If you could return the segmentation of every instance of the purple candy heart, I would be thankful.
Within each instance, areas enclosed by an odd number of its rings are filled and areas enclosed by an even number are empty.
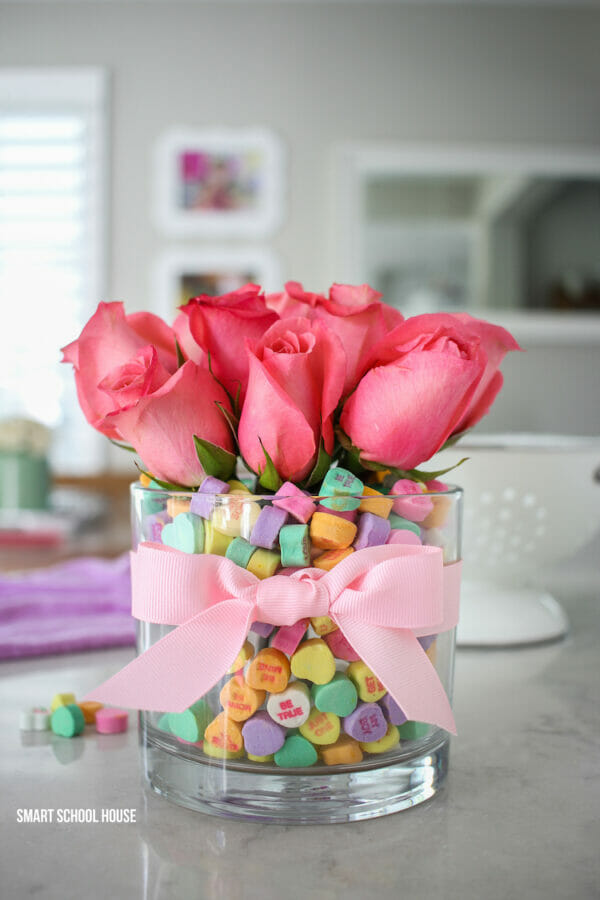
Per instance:
[[[433,634],[429,635],[425,635],[417,638],[417,639],[424,651],[427,651],[437,636],[437,634]]]
[[[266,710],[260,710],[244,723],[242,731],[246,752],[256,756],[265,756],[275,753],[283,746],[286,735],[286,730],[272,719]]]
[[[343,728],[346,733],[358,741],[367,742],[373,742],[385,736],[387,729],[387,723],[382,710],[377,703],[361,703],[350,715],[343,718]]]
[[[257,547],[268,549],[273,549],[281,528],[287,520],[288,514],[286,510],[277,507],[269,506],[265,506],[261,511],[255,523],[250,536],[250,543]]]
[[[215,494],[227,494],[230,490],[230,485],[226,482],[211,476],[207,476],[201,484],[192,498],[190,506],[190,511],[194,514],[206,519],[210,519],[215,505]]]
[[[271,624],[256,621],[252,623],[250,630],[255,633],[265,638],[269,636],[273,631],[275,626]]]
[[[399,706],[388,692],[379,702],[379,703],[388,722],[393,725],[401,725],[407,721],[407,717]]]
[[[388,520],[368,512],[361,514],[358,523],[358,530],[353,546],[358,550],[373,546],[385,544],[391,530],[391,526]]]

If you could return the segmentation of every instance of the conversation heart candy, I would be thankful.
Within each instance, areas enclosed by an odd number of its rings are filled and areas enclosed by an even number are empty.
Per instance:
[[[449,497],[435,495],[430,497],[433,504],[433,509],[422,521],[422,526],[427,529],[432,528],[441,528],[446,522],[452,503]],[[430,483],[427,484],[428,490]]]
[[[376,741],[383,737],[386,733],[388,724],[380,707],[377,703],[359,703],[355,710],[343,719],[343,728],[345,732],[358,741]]]
[[[167,512],[164,510],[159,512],[144,516],[142,524],[142,531],[144,540],[155,542],[161,542],[161,536],[163,528],[170,521]]]
[[[259,548],[252,555],[246,567],[246,569],[260,579],[268,578],[276,572],[280,564],[280,556],[277,552]]]
[[[208,725],[214,718],[214,714],[204,697],[200,699],[185,711],[178,713],[168,713],[168,719],[169,731],[177,737],[189,742],[196,742],[202,739],[205,730]]]
[[[242,731],[246,752],[258,756],[265,756],[273,754],[279,750],[283,745],[287,734],[286,730],[274,721],[266,710],[260,710],[243,724]]]
[[[359,498],[363,492],[363,482],[351,472],[340,467],[336,467],[329,470],[323,480],[320,492],[322,496],[321,505],[329,509],[346,510],[353,510],[358,508],[361,502]]]
[[[387,519],[391,512],[394,501],[387,498],[380,492],[371,487],[364,485],[362,494],[363,494],[358,510],[362,513],[368,512],[383,518]]]
[[[216,506],[212,515],[212,524],[217,531],[232,537],[241,536],[249,540],[254,526],[261,512],[258,502],[248,499],[251,495],[246,491],[232,489],[228,495],[220,501],[220,505]]]
[[[315,503],[299,488],[290,482],[284,482],[275,495],[273,499],[273,505],[285,510],[294,518],[298,521],[304,523],[308,522],[315,510]]]
[[[166,510],[169,516],[174,519],[180,514],[188,512],[190,507],[190,498],[182,496],[172,496],[167,499]]]
[[[273,720],[287,729],[298,727],[307,720],[311,709],[310,694],[308,686],[303,681],[294,681],[289,683],[285,690],[277,694],[270,694],[267,701],[267,711]]]
[[[312,743],[318,745],[334,743],[338,739],[340,732],[340,721],[339,717],[332,713],[326,712],[322,712],[317,709],[313,709],[308,718],[299,728],[300,734]]]
[[[357,534],[354,540],[354,548],[357,550],[363,549],[367,547],[385,544],[390,533],[391,525],[386,519],[368,512],[365,512],[359,516]]]
[[[53,711],[50,722],[52,731],[57,735],[70,738],[80,734],[84,731],[85,723],[83,713],[79,707],[74,703],[59,706]]]
[[[103,704],[95,701],[82,701],[77,704],[80,708],[84,716],[85,724],[94,724],[96,720],[96,715],[99,710],[103,708]]]
[[[407,717],[406,716],[401,708],[391,695],[388,693],[377,702],[381,708],[388,723],[398,726],[407,721]]]
[[[162,731],[169,733],[171,733],[170,725],[169,721],[170,713],[163,713],[160,717],[157,723],[157,728]]]
[[[237,673],[224,685],[220,693],[220,702],[226,714],[235,721],[244,721],[252,716],[265,700],[265,690],[256,689],[247,684],[242,673]]]
[[[382,683],[363,661],[360,660],[350,663],[346,672],[347,676],[354,682],[358,692],[359,698],[364,701],[377,701],[386,694],[386,689]]]
[[[242,669],[246,664],[254,655],[254,645],[248,640],[244,642],[244,643],[234,662],[228,671],[228,674],[235,673]]]
[[[229,493],[230,489],[230,485],[223,481],[211,476],[207,476],[200,485],[197,492],[193,495],[190,505],[190,512],[209,520],[217,503],[216,495]]]
[[[242,537],[235,537],[227,548],[225,556],[241,567],[246,568],[252,556],[255,552],[257,547],[251,544]]]
[[[334,657],[350,662],[359,661],[360,657],[353,648],[339,629],[324,636],[324,639],[331,651]]]
[[[243,746],[236,750],[229,750],[217,744],[210,743],[205,739],[202,744],[204,754],[212,758],[229,760],[242,758],[244,754]]]
[[[399,726],[399,735],[402,740],[417,740],[427,736],[431,730],[431,726],[427,723],[411,720],[410,720]]]
[[[205,530],[205,536],[204,553],[214,555],[225,556],[228,548],[234,537],[220,533],[215,529],[211,521],[206,521],[204,526]]]
[[[215,756],[219,750],[231,753],[240,753],[244,748],[241,726],[226,713],[222,712],[207,725],[204,734],[204,748],[205,752],[210,753],[207,747],[215,751]]]
[[[346,734],[341,734],[335,743],[328,745],[324,745],[319,748],[319,755],[324,763],[331,766],[358,763],[363,760],[363,753],[359,743],[353,738]]]
[[[322,636],[329,634],[338,629],[338,627],[329,616],[323,616],[319,617],[313,617],[310,621],[313,629],[317,635]]]
[[[95,720],[96,730],[99,734],[115,734],[124,732],[127,730],[129,722],[129,715],[127,711],[119,709],[104,707],[97,711]]]
[[[421,534],[421,529],[419,525],[401,516],[392,513],[389,518],[389,520],[392,530],[407,530],[411,531],[419,537]]]
[[[247,757],[249,761],[260,763],[270,763],[274,761],[274,755],[272,754],[267,755],[263,756],[258,756],[248,753],[247,752]]]
[[[313,567],[329,571],[333,568],[340,562],[354,552],[354,548],[350,547],[342,550],[328,550],[321,554],[312,561]]]
[[[377,740],[361,741],[360,746],[363,751],[373,754],[383,753],[391,749],[400,743],[400,735],[399,730],[394,724],[389,724],[386,731],[385,735]]]
[[[248,495],[252,493],[251,489],[243,481],[235,479],[231,479],[226,483],[229,485],[230,491],[235,491],[239,493]]]
[[[409,479],[400,479],[391,487],[390,496],[399,495],[405,495],[399,497],[394,502],[393,509],[396,514],[406,518],[413,522],[421,522],[430,514],[433,509],[433,503],[431,499],[424,494],[425,488],[422,483],[413,481]]]
[[[287,521],[288,515],[286,511],[280,508],[272,506],[265,506],[260,511],[260,513],[255,522],[250,535],[250,542],[257,547],[261,547],[268,550],[272,550],[277,542],[280,531]]]
[[[59,706],[75,704],[76,702],[74,693],[70,692],[60,693],[55,694],[51,702],[50,711],[54,712]]]
[[[47,708],[39,706],[24,710],[20,714],[20,730],[29,731],[47,731],[50,726],[50,712]]]
[[[279,540],[281,555],[281,564],[285,567],[305,567],[310,565],[310,546],[308,534],[308,525],[297,524],[293,525],[284,525],[279,534]]]
[[[358,529],[355,524],[333,514],[316,512],[313,516],[310,523],[310,538],[314,547],[326,550],[346,549],[351,545]]]
[[[404,545],[421,545],[421,539],[411,530],[396,529],[391,531],[385,543],[389,545],[399,544]]]
[[[318,756],[317,752],[313,744],[300,735],[292,735],[287,737],[282,748],[274,754],[274,761],[277,766],[284,768],[298,768],[311,766],[317,762]]]
[[[331,651],[325,642],[319,638],[314,638],[302,643],[291,658],[291,671],[297,679],[306,679],[318,684],[328,683],[335,676],[335,660]]]
[[[333,515],[345,519],[350,522],[355,523],[358,516],[358,510],[337,510],[339,509],[332,510],[320,504],[318,504],[315,511],[319,513],[324,513],[328,515]]]
[[[251,624],[250,630],[255,633],[262,637],[268,637],[274,630],[275,626],[271,624],[258,621],[256,621]]]
[[[290,677],[290,662],[283,652],[269,647],[260,650],[249,664],[246,671],[246,683],[251,687],[257,690],[265,690],[278,694],[286,688]]]
[[[204,521],[199,517],[187,512],[181,512],[168,524],[163,527],[161,534],[162,543],[189,554],[202,553],[204,548]]]
[[[309,619],[303,619],[290,626],[281,626],[277,631],[271,640],[270,647],[277,649],[290,656],[294,653],[301,641],[308,627]]]
[[[314,684],[311,689],[311,694],[315,707],[322,712],[331,712],[340,717],[348,716],[356,707],[358,702],[358,694],[354,684],[344,673],[336,672],[331,681],[325,684]]]

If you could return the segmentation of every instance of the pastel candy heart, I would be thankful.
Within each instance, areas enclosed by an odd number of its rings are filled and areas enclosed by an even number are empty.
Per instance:
[[[223,534],[215,529],[211,521],[205,521],[205,538],[204,553],[214,555],[225,556],[228,548],[234,537]]]
[[[301,641],[308,627],[309,619],[303,619],[290,626],[281,626],[271,640],[270,646],[281,651],[289,656],[293,655]]]
[[[394,513],[389,516],[389,520],[392,530],[410,530],[420,538],[421,530],[419,525],[405,518]]]
[[[86,724],[94,724],[96,721],[96,715],[99,710],[103,708],[103,704],[96,701],[82,701],[77,704],[82,711]]]
[[[356,707],[358,702],[358,696],[356,688],[352,681],[343,673],[337,672],[328,684],[313,684],[311,691],[311,695],[316,708],[323,712],[331,712],[340,717],[348,716]]]
[[[350,547],[342,550],[328,550],[321,554],[312,561],[312,564],[315,568],[319,568],[328,572],[340,562],[354,552],[354,548]]]
[[[166,510],[169,516],[174,520],[179,514],[187,512],[190,510],[190,498],[181,496],[170,496],[166,503]]]
[[[260,513],[255,522],[250,535],[250,542],[257,547],[261,547],[268,550],[272,550],[275,546],[280,532],[288,517],[286,510],[272,506],[265,506],[260,511]]]
[[[204,734],[204,750],[211,755],[217,755],[221,752],[238,754],[244,749],[242,733],[240,725],[235,721],[226,713],[220,713],[217,717],[213,719],[206,728]],[[214,753],[210,754],[211,749]]]
[[[364,701],[376,701],[385,695],[386,689],[376,676],[363,661],[360,660],[350,663],[346,672],[347,676],[354,682],[358,692],[359,698]]]
[[[363,513],[368,512],[383,518],[388,518],[392,509],[394,501],[389,499],[378,491],[366,485],[363,488],[363,495],[359,507],[359,511]]]
[[[359,498],[363,492],[363,482],[352,473],[340,467],[336,467],[329,470],[323,480],[320,493],[325,499],[321,499],[321,504],[329,509],[348,510],[357,509],[361,502]]]
[[[324,513],[330,515],[334,515],[338,517],[343,518],[350,522],[355,523],[358,516],[358,509],[350,510],[343,510],[335,509],[333,510],[326,507],[319,503],[316,508],[316,512]]]
[[[245,664],[254,656],[254,647],[252,643],[246,640],[234,662],[228,671],[228,674],[235,673],[244,668]]]
[[[225,712],[229,718],[239,722],[249,719],[263,703],[265,699],[265,691],[254,689],[246,683],[242,674],[238,673],[223,686],[219,698]]]
[[[360,660],[359,656],[339,629],[323,637],[335,658],[351,662]]]
[[[295,525],[284,525],[279,534],[279,540],[281,555],[281,564],[285,567],[292,566],[305,567],[310,565],[310,546],[308,534],[308,525],[297,524]]]
[[[258,690],[267,690],[274,693],[279,693],[287,687],[290,675],[290,662],[283,652],[269,647],[260,650],[248,666],[246,672],[246,681],[249,686]]]
[[[357,530],[356,525],[338,516],[328,513],[316,512],[313,516],[310,523],[310,538],[314,547],[326,550],[346,549],[353,543]]]
[[[24,710],[20,714],[20,730],[31,731],[29,730],[40,731],[46,731],[50,726],[50,711],[44,707],[36,707]]]
[[[452,502],[449,497],[441,496],[430,496],[434,509],[429,514],[422,522],[423,528],[440,528],[445,524],[451,507]]]
[[[283,768],[293,768],[308,767],[317,762],[318,756],[317,752],[313,744],[300,735],[292,735],[287,737],[282,748],[274,754],[274,760],[276,765]]]
[[[427,652],[432,644],[436,640],[437,636],[435,633],[430,635],[426,635],[416,638],[423,649],[423,650]]]
[[[218,759],[237,759],[243,757],[244,753],[243,747],[241,747],[237,750],[228,750],[217,744],[210,743],[205,739],[202,745],[204,753],[210,757]]]
[[[407,479],[401,479],[392,486],[389,496],[400,495],[404,495],[395,500],[393,508],[395,513],[400,516],[407,518],[413,522],[421,522],[433,511],[433,503],[430,497],[424,496],[425,488],[423,484]]]
[[[304,523],[308,522],[315,510],[315,503],[299,488],[290,482],[284,482],[273,498],[273,505],[285,510],[298,521]]]
[[[171,733],[170,722],[169,723],[170,716],[169,712],[162,714],[157,723],[157,728],[162,731],[169,733]]]
[[[180,713],[172,713],[168,714],[168,729],[171,733],[184,740],[190,742],[196,742],[202,739],[205,730],[208,725],[214,718],[214,714],[205,699],[201,698],[188,709]]]
[[[307,679],[317,684],[324,684],[331,681],[335,674],[335,660],[331,651],[325,642],[319,638],[304,641],[293,655],[291,659],[291,671],[297,679]]]
[[[252,555],[246,567],[248,571],[255,575],[260,579],[268,578],[274,574],[279,567],[280,563],[280,554],[270,550],[259,548]]]
[[[402,724],[407,721],[407,718],[403,711],[391,695],[388,693],[378,701],[379,704],[382,709],[387,721],[391,724],[397,726]]]
[[[432,727],[427,723],[411,720],[401,725],[399,729],[400,738],[404,740],[418,740],[428,735]]]
[[[235,537],[227,548],[225,554],[226,558],[230,559],[242,568],[246,568],[257,548],[242,537]]]
[[[319,748],[319,755],[324,763],[330,766],[356,763],[362,761],[363,755],[360,744],[353,738],[346,734],[341,734],[336,742],[330,745],[325,745]]]
[[[209,519],[216,504],[215,495],[230,493],[230,485],[223,481],[211,476],[207,476],[201,484],[198,490],[191,499],[190,511],[195,514],[207,519]]]
[[[182,512],[177,515],[172,522],[164,526],[161,533],[162,543],[186,553],[190,554],[203,552],[204,546],[204,529],[203,520],[199,517],[187,512]]]
[[[385,519],[369,512],[365,512],[359,517],[357,534],[354,542],[354,548],[358,550],[373,546],[385,544],[390,532],[391,527],[389,522]]]
[[[212,515],[212,524],[217,531],[232,537],[241,536],[248,539],[261,512],[259,504],[247,498],[251,496],[247,490],[232,490],[226,497],[221,498]]]
[[[391,723],[388,727],[384,736],[377,740],[364,742],[360,742],[361,749],[369,753],[374,754],[383,753],[396,746],[400,743],[400,736],[399,729]]]
[[[245,748],[248,753],[258,756],[267,756],[280,750],[284,743],[286,736],[286,730],[271,718],[266,710],[260,710],[243,724],[242,731]]]
[[[83,713],[76,703],[58,706],[52,714],[50,722],[52,731],[59,736],[71,738],[82,733],[85,726],[85,721]]]
[[[70,692],[60,693],[55,694],[51,702],[50,711],[53,712],[60,706],[74,704],[76,703],[75,693]]]
[[[274,631],[275,626],[271,624],[258,621],[256,621],[251,624],[250,630],[258,635],[266,638]]]
[[[312,743],[318,745],[332,744],[338,739],[340,732],[341,724],[338,716],[329,712],[322,712],[317,709],[313,709],[308,718],[299,728],[300,734]]]
[[[396,529],[390,532],[388,537],[386,543],[390,545],[398,544],[405,545],[421,545],[422,542],[420,537],[415,534],[412,530]]]
[[[320,617],[313,617],[310,621],[313,629],[317,635],[322,636],[329,634],[338,629],[338,626],[333,622],[329,616],[322,616]]]
[[[376,741],[383,737],[386,733],[388,724],[380,707],[377,703],[360,703],[352,713],[343,719],[343,728],[345,732],[358,741]]]
[[[274,761],[274,755],[272,754],[263,756],[259,756],[252,754],[248,753],[247,756],[248,760],[259,763],[269,763]]]
[[[311,710],[310,693],[308,686],[303,681],[295,681],[288,684],[287,688],[282,692],[270,695],[267,701],[267,711],[273,720],[287,729],[298,727],[307,720]]]

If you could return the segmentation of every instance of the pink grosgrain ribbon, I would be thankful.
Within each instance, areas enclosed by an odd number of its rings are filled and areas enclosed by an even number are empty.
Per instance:
[[[367,548],[353,553],[328,572],[313,568],[299,570],[289,575],[275,575],[262,581],[226,558],[212,555],[187,554],[160,544],[142,543],[132,557],[132,614],[141,621],[179,626],[84,698],[137,709],[176,712],[185,710],[212,688],[234,663],[252,623],[257,620],[277,625],[291,625],[303,618],[330,616],[363,661],[373,671],[409,718],[435,724],[455,734],[456,729],[450,705],[438,675],[416,637],[450,630],[457,624],[461,562],[444,566],[442,550],[431,546],[386,545]]]

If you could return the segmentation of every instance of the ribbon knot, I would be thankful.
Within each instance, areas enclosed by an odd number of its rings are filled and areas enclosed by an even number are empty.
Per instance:
[[[209,691],[231,667],[254,620],[279,626],[292,625],[300,619],[329,615],[358,655],[375,674],[410,719],[432,723],[456,733],[450,705],[436,671],[416,638],[449,630],[457,624],[460,575],[460,562],[444,567],[442,550],[431,546],[383,545],[354,552],[329,572],[307,568],[288,575],[276,575],[262,581],[226,558],[210,555],[190,555],[158,544],[142,543],[132,557],[132,613],[142,621],[178,626],[85,698],[119,706],[167,712],[181,712]]]

